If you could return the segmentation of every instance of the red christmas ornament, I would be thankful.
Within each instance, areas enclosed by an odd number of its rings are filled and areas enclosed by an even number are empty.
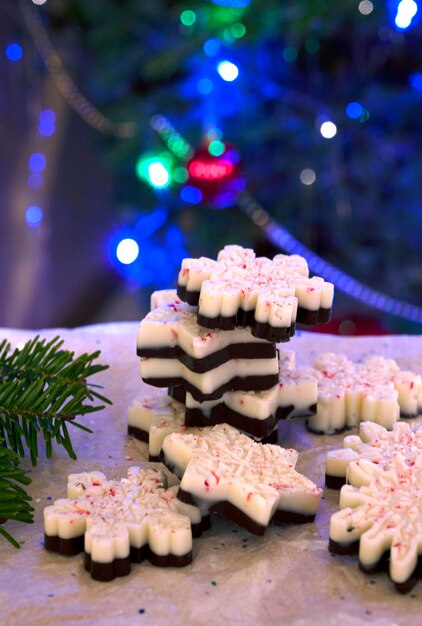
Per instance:
[[[185,189],[198,190],[198,195],[202,194],[202,200],[212,205],[216,208],[225,208],[233,205],[236,201],[237,195],[245,186],[245,182],[240,173],[240,156],[233,146],[226,144],[224,152],[219,156],[214,156],[209,152],[207,147],[202,146],[196,150],[188,165],[189,178],[185,185]]]

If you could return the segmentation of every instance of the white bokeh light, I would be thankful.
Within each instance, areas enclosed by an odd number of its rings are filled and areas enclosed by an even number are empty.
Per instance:
[[[162,188],[166,186],[169,182],[170,176],[168,171],[161,161],[155,161],[150,163],[148,167],[148,177],[152,185],[157,188]]]
[[[118,245],[116,251],[116,255],[119,262],[125,265],[128,265],[134,262],[137,258],[139,254],[139,247],[136,241],[130,238],[126,238],[121,241]]]
[[[330,121],[326,121],[321,124],[320,129],[321,134],[324,138],[329,139],[333,138],[337,133],[337,128],[335,124]]]
[[[300,176],[300,181],[305,185],[311,185],[315,182],[316,178],[316,175],[314,170],[309,168],[306,168],[301,171]]]
[[[359,3],[358,8],[360,13],[364,15],[368,15],[372,12],[374,7],[372,2],[369,0],[363,0]]]
[[[223,61],[219,62],[217,66],[217,71],[223,80],[227,82],[232,82],[238,77],[239,73],[238,67],[233,63],[224,59]]]

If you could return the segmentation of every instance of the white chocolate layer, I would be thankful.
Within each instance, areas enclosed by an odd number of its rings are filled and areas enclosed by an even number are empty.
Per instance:
[[[239,309],[247,311],[254,310],[256,322],[267,322],[276,327],[289,327],[296,321],[297,306],[314,312],[322,308],[328,309],[332,306],[334,287],[319,277],[308,278],[309,272],[305,259],[296,255],[289,256],[279,255],[272,260],[265,258],[256,258],[254,251],[237,246],[226,246],[218,255],[218,262],[207,258],[195,259],[184,259],[178,278],[178,285],[190,291],[200,291],[199,313],[207,317],[214,318],[218,316],[229,317],[236,315]]]
[[[390,430],[399,418],[401,412],[412,415],[417,415],[420,406],[422,391],[422,380],[418,374],[411,372],[401,372],[394,360],[375,356],[367,359],[362,363],[352,363],[344,355],[329,353],[320,355],[315,361],[313,374],[318,378],[318,396],[317,413],[308,420],[310,429],[318,432],[331,433],[337,430],[357,425],[362,421],[372,421]]]
[[[326,460],[326,474],[330,476],[347,477],[347,481],[355,486],[361,486],[361,478],[358,465],[350,466],[352,461],[363,459],[379,465],[383,470],[388,468],[394,455],[399,452],[403,457],[407,465],[413,465],[416,457],[422,455],[422,424],[412,427],[405,422],[397,422],[393,427],[392,431],[388,431],[378,424],[371,422],[361,422],[359,429],[359,435],[349,435],[344,438],[342,449],[329,451]],[[349,465],[351,471],[348,472]]]
[[[234,344],[256,344],[269,343],[251,335],[250,328],[241,328],[230,331],[213,330],[211,331],[198,325],[196,319],[196,309],[184,303],[176,304],[171,301],[155,308],[141,321],[137,331],[137,350],[148,348],[172,348],[179,347],[187,354],[197,359],[201,359]],[[154,302],[165,302],[166,296],[159,294],[162,292],[156,292],[157,296],[153,294]]]
[[[296,451],[273,445],[257,443],[230,426],[224,424],[215,426],[209,433],[198,435],[174,434],[168,436],[163,443],[164,456],[177,466],[186,466],[180,485],[181,489],[191,494],[201,507],[210,507],[217,502],[228,502],[244,513],[252,520],[262,526],[267,526],[277,509],[308,515],[314,515],[319,505],[322,491],[309,480],[294,469],[298,455]]]
[[[413,573],[422,550],[422,454],[417,456],[413,465],[409,466],[401,453],[394,453],[387,470],[369,461],[362,459],[352,463],[350,467],[358,464],[360,472],[365,478],[361,487],[346,485],[342,487],[340,494],[340,510],[331,517],[329,534],[332,540],[344,546],[359,540],[359,560],[367,569],[376,565],[386,550],[390,550],[390,576],[395,583],[405,583]]]
[[[150,387],[148,395],[144,393],[137,396],[132,402],[128,411],[128,422],[129,426],[134,426],[149,434],[149,439],[148,443],[150,456],[159,457],[165,437],[174,432],[185,432],[195,434],[209,431],[209,428],[189,428],[184,425],[185,415],[185,406],[168,396],[165,389]]]
[[[180,378],[194,386],[201,394],[211,394],[222,386],[227,384],[235,378],[244,378],[252,376],[262,376],[277,375],[278,371],[278,358],[266,359],[233,359],[207,372],[200,374],[192,371],[179,361],[174,359],[150,358],[141,357],[141,377],[146,380],[155,378],[164,379]]]
[[[131,546],[139,548],[147,544],[156,555],[184,555],[191,551],[192,545],[191,523],[198,523],[201,519],[201,512],[195,507],[182,504],[176,498],[177,488],[165,489],[166,477],[160,470],[132,467],[128,469],[127,477],[119,481],[109,480],[100,472],[90,472],[68,475],[68,498],[58,500],[44,510],[44,529],[47,536],[58,536],[64,539],[71,539],[85,534],[85,550],[95,562],[106,563],[129,556]]]

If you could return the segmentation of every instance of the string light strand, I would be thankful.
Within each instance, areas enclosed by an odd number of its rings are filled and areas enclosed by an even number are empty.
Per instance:
[[[46,29],[40,17],[35,9],[31,7],[27,0],[19,0],[19,6],[28,30],[36,48],[42,59],[47,70],[52,77],[62,95],[77,114],[94,129],[104,134],[116,137],[121,139],[132,138],[139,134],[139,125],[135,122],[115,122],[103,114],[87,100],[75,84],[69,73],[65,70],[60,57],[50,40]]]
[[[418,307],[407,302],[396,299],[377,291],[358,281],[346,273],[321,258],[292,235],[289,231],[274,220],[247,190],[238,195],[238,206],[262,231],[273,244],[290,254],[299,254],[305,258],[311,271],[315,272],[334,284],[336,288],[351,297],[371,307],[381,311],[413,322],[422,323],[422,308]]]

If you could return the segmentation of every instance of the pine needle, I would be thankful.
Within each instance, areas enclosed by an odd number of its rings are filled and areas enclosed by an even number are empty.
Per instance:
[[[31,483],[30,479],[19,466],[20,459],[29,455],[32,465],[36,465],[39,454],[39,441],[43,439],[46,458],[51,457],[54,442],[65,449],[70,458],[76,459],[68,428],[69,424],[87,432],[92,432],[89,428],[75,421],[76,417],[104,409],[104,404],[98,405],[92,404],[97,400],[103,403],[111,404],[110,400],[98,392],[99,386],[87,382],[88,378],[107,369],[107,365],[95,363],[100,351],[75,357],[73,352],[63,349],[63,340],[57,337],[48,342],[38,336],[24,344],[24,348],[12,350],[10,343],[4,340],[0,343],[0,522],[15,520],[31,523],[33,508],[29,505],[30,497],[22,486]],[[0,533],[15,546],[19,545],[0,523]]]

